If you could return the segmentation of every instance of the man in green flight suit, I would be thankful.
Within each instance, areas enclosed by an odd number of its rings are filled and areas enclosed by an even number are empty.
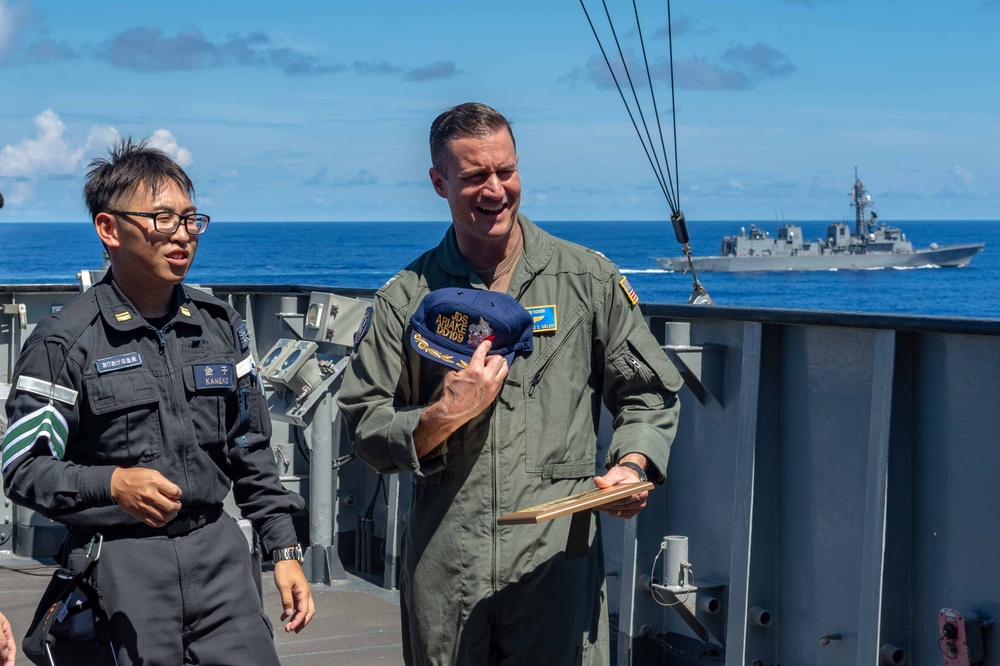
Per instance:
[[[375,294],[372,309],[355,337],[356,346],[339,398],[358,455],[381,473],[411,472],[414,486],[403,539],[400,587],[404,657],[409,665],[482,664],[596,665],[609,663],[608,627],[600,519],[590,521],[587,552],[581,557],[567,557],[566,548],[571,519],[561,518],[535,526],[498,526],[500,515],[586,490],[649,479],[662,484],[678,416],[681,379],[643,322],[634,290],[604,255],[550,236],[518,212],[521,191],[513,133],[506,118],[488,106],[469,102],[445,111],[432,123],[430,179],[436,192],[448,201],[453,223],[441,242],[401,271]],[[532,350],[512,357],[490,353],[492,341],[481,342],[462,371],[428,359],[410,345],[414,317],[425,294],[444,288],[497,291],[512,296],[533,316]],[[603,475],[594,477],[602,400],[613,416],[615,428]],[[634,517],[646,504],[647,492],[605,505],[601,511],[624,520]]]

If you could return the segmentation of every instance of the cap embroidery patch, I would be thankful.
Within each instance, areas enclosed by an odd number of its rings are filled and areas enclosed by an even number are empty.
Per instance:
[[[120,313],[116,313],[114,316],[117,322],[126,322],[131,320],[132,316],[130,312],[126,311]]]
[[[443,353],[431,347],[425,339],[418,333],[414,333],[413,338],[414,342],[418,345],[419,350],[428,354],[441,361],[448,363],[454,363],[454,357]]]
[[[481,318],[479,323],[470,325],[468,333],[468,343],[474,347],[478,347],[483,341],[493,338],[492,330],[488,322]]]
[[[457,342],[461,342],[465,339],[466,329],[468,322],[468,316],[464,315],[459,312],[456,312],[449,317],[444,315],[438,315],[436,322],[436,334]]]
[[[627,279],[627,278],[623,276],[619,283],[631,305],[634,306],[639,302],[639,298]]]

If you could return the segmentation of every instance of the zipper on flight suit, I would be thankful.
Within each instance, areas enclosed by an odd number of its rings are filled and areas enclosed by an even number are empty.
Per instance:
[[[643,366],[639,362],[633,355],[630,350],[626,352],[625,357],[627,361],[631,365],[632,365],[636,373],[636,374],[640,374]]]
[[[499,583],[498,560],[498,551],[499,531],[495,521],[498,514],[498,480],[497,465],[500,452],[496,435],[496,413],[494,409],[494,417],[490,419],[490,437],[492,449],[491,462],[491,481],[492,485],[491,508],[491,514],[494,518],[491,525],[492,535],[492,558],[491,567],[492,609],[493,621],[496,622],[497,605],[496,601]]]
[[[528,396],[533,397],[534,392],[541,379],[544,372],[559,352],[566,346],[566,342],[579,325],[583,322],[585,316],[581,315],[564,334],[558,346],[552,352],[534,375],[529,386]]]
[[[173,325],[172,321],[166,324],[162,329],[158,329],[147,323],[146,327],[153,331],[157,334],[160,348],[160,353],[163,354],[165,350],[166,341],[165,340],[165,334]]]

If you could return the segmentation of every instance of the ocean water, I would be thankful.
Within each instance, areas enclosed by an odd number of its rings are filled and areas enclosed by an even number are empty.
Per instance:
[[[759,273],[704,273],[699,277],[717,305],[832,311],[907,314],[1000,319],[1000,221],[894,221],[917,247],[978,242],[987,244],[967,268]],[[207,284],[290,284],[339,287],[377,288],[408,262],[439,242],[447,228],[446,222],[301,223],[297,222],[248,223],[214,222],[200,244],[189,281]],[[681,255],[668,222],[542,222],[538,224],[556,236],[599,250],[619,266],[644,302],[685,303],[692,291],[691,276],[660,271],[652,257]],[[73,283],[79,270],[99,268],[102,262],[100,244],[89,222],[36,224],[3,222],[0,231],[0,284]],[[689,230],[695,255],[717,255],[722,236],[736,233],[749,223],[689,220]],[[807,239],[823,236],[827,222],[799,222]],[[774,235],[777,223],[756,223]]]

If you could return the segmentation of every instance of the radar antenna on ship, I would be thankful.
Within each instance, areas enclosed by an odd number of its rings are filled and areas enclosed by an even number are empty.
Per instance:
[[[855,209],[856,226],[855,233],[862,243],[867,244],[869,240],[871,230],[874,225],[876,217],[874,211],[870,218],[867,213],[868,209],[871,205],[871,198],[862,182],[858,177],[857,168],[855,166],[855,182],[851,192],[852,200],[852,205]]]
[[[618,60],[628,84],[639,121],[623,91],[621,84],[584,1],[579,1],[610,73],[649,162],[655,177],[671,211],[670,218],[677,241],[681,244],[694,284],[689,304],[710,305],[714,302],[698,279],[692,258],[692,252],[684,213],[680,210],[676,116],[670,0],[667,0],[667,27],[670,69],[671,113],[673,124],[673,153],[674,169],[672,174],[660,118],[636,1],[632,0],[635,23],[642,52],[646,81],[649,86],[654,120],[659,137],[660,149],[658,153],[637,93],[628,64],[620,44],[606,0],[601,0],[607,20],[618,54]]]

